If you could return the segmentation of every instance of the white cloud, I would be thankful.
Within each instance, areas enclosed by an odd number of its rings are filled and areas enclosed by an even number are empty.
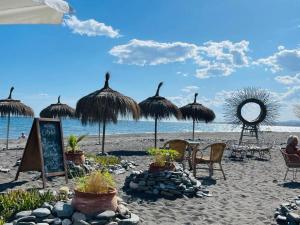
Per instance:
[[[123,45],[119,45],[112,48],[109,53],[117,58],[117,62],[121,64],[137,65],[141,66],[150,65],[155,65],[179,62],[185,62],[188,60],[192,60],[198,67],[195,73],[196,77],[201,78],[207,78],[215,75],[220,76],[229,76],[238,68],[244,67],[249,65],[249,58],[247,55],[249,42],[244,40],[239,42],[234,43],[230,41],[215,42],[209,41],[200,46],[193,44],[181,42],[163,43],[150,40],[141,40],[133,39],[128,43]]]
[[[179,71],[177,72],[176,73],[176,74],[181,75],[184,77],[187,77],[188,75],[189,74]]]
[[[200,88],[197,86],[187,86],[183,88],[180,90],[187,93],[193,93],[193,94]]]
[[[284,76],[277,76],[276,75],[275,80],[278,82],[285,85],[295,85],[300,84],[300,73],[297,74],[293,76],[288,75]]]
[[[75,16],[70,16],[64,20],[64,25],[70,28],[73,32],[81,35],[94,36],[106,36],[111,38],[115,38],[120,37],[119,31],[114,29],[110,26],[104,24],[93,19],[92,19],[81,21]]]
[[[300,50],[299,48],[295,49],[285,49],[284,46],[279,46],[277,52],[270,56],[266,58],[262,58],[256,61],[254,64],[264,65],[268,68],[274,73],[279,71],[286,70],[296,72],[300,72]]]
[[[198,47],[195,45],[181,42],[165,43],[156,42],[151,40],[142,40],[132,39],[128,44],[120,45],[114,47],[108,52],[112,55],[118,58],[118,63],[123,64],[136,65],[140,66],[164,64],[176,62],[183,62],[189,59],[196,57]]]

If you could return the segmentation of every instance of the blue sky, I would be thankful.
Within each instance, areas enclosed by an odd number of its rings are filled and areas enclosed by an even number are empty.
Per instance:
[[[300,94],[300,0],[254,0],[250,1],[230,0],[226,1],[212,0],[207,1],[193,0],[128,0],[70,0],[69,3],[75,11],[72,15],[66,16],[63,25],[0,25],[0,98],[7,97],[10,86],[15,86],[14,97],[33,107],[37,115],[41,109],[56,101],[58,95],[62,95],[62,101],[74,106],[79,98],[103,86],[104,75],[106,71],[111,72],[111,87],[126,95],[133,97],[138,102],[154,94],[158,83],[165,81],[160,93],[180,106],[192,101],[194,92],[199,92],[199,102],[215,110],[218,122],[223,120],[222,115],[224,99],[229,96],[232,91],[251,86],[267,89],[272,92],[272,97],[282,103],[280,120],[296,119],[292,108],[298,101]]]

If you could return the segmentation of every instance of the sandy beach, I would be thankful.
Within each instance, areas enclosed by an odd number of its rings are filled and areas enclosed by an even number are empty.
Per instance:
[[[275,140],[275,145],[271,152],[272,156],[271,161],[262,161],[254,159],[247,159],[243,161],[233,161],[228,158],[229,152],[225,152],[223,166],[228,180],[224,180],[221,173],[217,171],[214,175],[213,180],[202,179],[208,175],[206,170],[198,170],[197,177],[207,188],[213,196],[201,199],[197,198],[186,199],[184,198],[174,200],[160,199],[154,201],[147,199],[132,197],[123,192],[122,188],[126,177],[130,172],[114,176],[116,177],[119,195],[128,203],[128,208],[141,217],[141,224],[174,224],[178,225],[189,224],[220,224],[224,225],[247,224],[276,224],[273,218],[274,210],[281,203],[289,199],[296,197],[299,193],[300,183],[290,182],[291,173],[286,182],[283,181],[285,169],[285,165],[279,149],[285,142],[290,133],[267,132],[263,134],[265,141],[271,143]],[[146,169],[151,161],[151,157],[145,154],[145,150],[153,145],[153,134],[145,134],[131,135],[113,135],[107,136],[106,151],[115,154],[122,155],[120,158],[134,161],[139,165],[136,169]],[[18,158],[22,156],[22,149],[25,143],[17,143],[17,141],[12,141],[12,148],[18,146],[19,150],[0,151],[1,160],[0,167],[11,169],[9,173],[0,173],[0,192],[7,191],[12,188],[29,188],[42,186],[41,180],[32,181],[32,177],[37,173],[22,173],[17,182],[11,182],[15,176],[17,168],[13,166]],[[203,147],[210,143],[217,142],[225,142],[229,140],[238,140],[239,133],[199,133],[196,135]],[[97,144],[97,137],[90,137],[85,139],[81,144],[81,149],[87,152],[99,152],[101,148]],[[159,143],[160,147],[166,140],[177,138],[188,138],[192,135],[189,133],[177,134],[159,134]],[[54,188],[65,185],[63,178],[55,178],[47,183],[48,188]],[[4,148],[4,141],[2,141],[0,147]],[[70,181],[71,188],[73,181]],[[299,133],[293,133],[299,136]]]

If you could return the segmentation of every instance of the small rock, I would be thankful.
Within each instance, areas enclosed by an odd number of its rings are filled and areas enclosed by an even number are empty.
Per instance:
[[[276,219],[278,222],[283,222],[287,220],[288,219],[284,216],[280,215],[278,215]]]
[[[107,222],[107,220],[93,220],[89,222],[91,223],[89,224],[94,225],[105,225]]]
[[[45,201],[41,207],[42,208],[46,208],[50,210],[51,212],[53,210],[53,206],[50,204],[46,202]]]
[[[106,225],[118,225],[118,222],[111,222]]]
[[[19,222],[18,225],[36,225],[36,223],[34,222]]]
[[[71,225],[72,223],[72,221],[68,219],[64,219],[63,221],[62,219],[62,225]]]
[[[76,221],[72,224],[75,225],[91,225],[89,223],[83,220],[78,220],[80,221]]]
[[[81,220],[85,221],[86,220],[86,216],[82,213],[78,212],[75,212],[72,217],[72,220],[74,223]]]
[[[49,209],[45,208],[40,208],[36,209],[31,213],[38,218],[44,218],[50,215],[51,213]]]
[[[13,225],[13,223],[4,223],[4,225]]]
[[[131,217],[127,219],[121,220],[119,221],[118,225],[135,225],[139,223],[139,217],[136,215],[132,213],[131,212]]]
[[[114,217],[115,217],[115,212],[110,210],[106,210],[108,211],[105,211],[101,213],[96,216],[97,219],[104,219],[108,220]]]
[[[129,187],[132,189],[138,189],[139,185],[136,183],[132,181],[129,183]]]
[[[70,218],[72,215],[74,211],[74,209],[71,204],[72,203],[57,202],[54,207],[54,209],[53,209],[55,213],[56,213],[58,217],[63,218]]]
[[[30,216],[32,215],[32,211],[30,210],[26,211],[24,211],[18,212],[15,216],[16,219],[23,217]]]
[[[59,218],[55,218],[52,225],[61,225],[62,224],[62,220]]]
[[[300,217],[297,213],[291,212],[289,214],[288,212],[286,219],[287,217],[288,221],[289,221],[298,222],[296,223],[300,222]]]
[[[38,223],[35,225],[50,225],[47,223]]]

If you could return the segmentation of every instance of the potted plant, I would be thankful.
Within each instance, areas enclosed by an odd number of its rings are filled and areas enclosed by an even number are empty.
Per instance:
[[[66,161],[67,160],[74,162],[77,165],[83,164],[85,160],[84,152],[80,150],[79,146],[79,142],[83,140],[86,136],[87,135],[82,135],[78,137],[74,135],[70,135],[68,139],[68,143],[67,152],[65,153],[66,157]]]
[[[95,215],[104,211],[108,210],[117,211],[117,191],[115,187],[115,182],[112,176],[109,172],[105,171],[95,171],[90,174],[78,179],[75,185],[75,191],[74,189],[75,194],[72,200],[72,205],[76,210],[88,215]]]
[[[149,168],[149,172],[158,172],[167,170],[171,170],[171,171],[175,170],[175,166],[174,163],[173,163],[178,155],[178,153],[176,150],[168,149],[159,149],[153,148],[148,150],[148,153],[153,156],[154,162],[150,164]]]

